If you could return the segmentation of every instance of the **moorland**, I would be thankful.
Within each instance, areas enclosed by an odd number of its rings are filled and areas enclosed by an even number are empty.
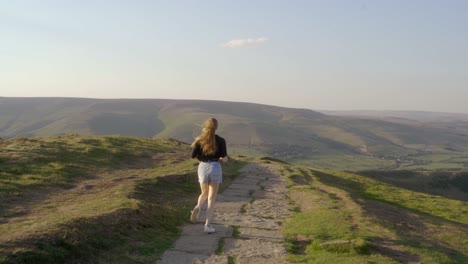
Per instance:
[[[294,109],[246,103],[178,100],[114,100],[63,98],[0,98],[0,263],[154,263],[172,244],[180,234],[180,226],[186,223],[198,191],[195,173],[197,162],[189,158],[190,142],[200,131],[200,125],[207,116],[216,116],[220,121],[219,133],[227,139],[231,160],[223,166],[225,174],[224,188],[239,175],[240,169],[248,163],[272,163],[281,168],[281,173],[288,181],[291,216],[284,221],[282,231],[288,251],[288,259],[293,262],[322,263],[365,263],[369,260],[385,263],[466,263],[468,259],[468,222],[467,200],[468,133],[464,118],[420,120],[413,116],[381,117],[366,115],[336,116],[306,109]],[[345,245],[323,246],[326,241],[353,241]]]

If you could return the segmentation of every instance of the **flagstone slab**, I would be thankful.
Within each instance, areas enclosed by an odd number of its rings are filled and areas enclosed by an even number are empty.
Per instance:
[[[280,229],[282,224],[280,220],[263,218],[258,216],[248,214],[230,213],[219,213],[221,214],[216,213],[213,218],[213,223],[234,226],[248,227],[264,229]]]
[[[247,202],[247,203],[252,201],[252,197],[236,196],[230,196],[218,195],[216,199],[217,203],[224,202]],[[216,209],[215,210],[216,212]]]
[[[260,188],[260,186],[256,184],[248,184],[236,183],[232,183],[229,188],[230,189],[250,190],[254,190],[252,191],[259,190]]]
[[[247,203],[249,203],[250,202],[242,201],[224,201],[216,203],[215,210],[215,211],[219,213],[228,212],[240,212],[241,208]]]
[[[222,255],[211,255],[211,256],[203,260],[197,260],[192,263],[196,264],[228,264],[228,256]]]
[[[228,255],[234,255],[238,258],[253,258],[260,257],[265,259],[282,257],[286,256],[287,252],[282,243],[259,239],[236,239],[230,238],[225,240],[224,252]]]
[[[187,225],[183,226],[182,231],[182,236],[200,236],[221,237],[231,237],[232,235],[232,228],[225,225],[213,224],[211,225],[215,228],[216,232],[209,234],[204,233],[204,224],[197,224],[193,225]]]
[[[248,178],[241,178],[243,179],[236,180],[232,183],[240,184],[251,185],[257,185],[260,181],[260,183],[264,181],[263,180]]]
[[[175,242],[174,246],[174,250],[182,251],[193,254],[210,255],[217,249],[219,240],[220,238],[211,234],[206,234],[198,236],[182,236]]]
[[[203,259],[207,258],[209,257],[205,255],[188,253],[183,251],[169,250],[163,254],[163,256],[157,262],[158,264],[162,264],[189,263],[194,263]]]
[[[268,218],[279,219],[284,218],[290,215],[288,207],[288,202],[284,199],[256,199],[253,203],[249,204],[248,211],[249,214],[260,216],[264,218]]]
[[[250,195],[250,190],[248,189],[228,189],[224,191],[223,194],[224,197],[228,196],[232,196],[249,197]]]

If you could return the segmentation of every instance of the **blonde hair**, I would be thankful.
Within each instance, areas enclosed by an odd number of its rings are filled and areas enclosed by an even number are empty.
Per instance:
[[[202,132],[199,136],[195,138],[194,142],[192,143],[192,147],[194,147],[197,143],[201,145],[202,153],[205,155],[214,155],[216,152],[216,147],[215,132],[218,126],[218,122],[215,118],[211,117],[205,121],[202,128]]]

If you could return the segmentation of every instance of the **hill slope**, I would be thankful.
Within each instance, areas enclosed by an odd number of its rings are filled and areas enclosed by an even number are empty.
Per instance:
[[[88,136],[69,135],[57,137],[12,139],[0,141],[0,263],[148,263],[156,261],[179,235],[178,226],[187,221],[198,191],[195,173],[197,162],[189,159],[189,146],[178,141],[115,136]],[[314,169],[277,162],[271,158],[234,160],[223,166],[226,187],[245,163],[274,163],[289,182],[289,201],[294,214],[282,224],[290,260],[313,263],[367,263],[372,260],[382,263],[466,263],[468,256],[466,239],[468,220],[467,203],[404,189],[351,173]],[[250,206],[246,206],[244,214],[249,214]]]
[[[76,133],[88,135],[106,135],[113,134],[146,137],[172,137],[189,143],[199,132],[199,126],[208,116],[216,116],[221,122],[219,133],[227,138],[231,153],[238,154],[273,156],[290,162],[324,168],[345,169],[358,169],[393,168],[403,165],[413,166],[413,169],[433,169],[437,168],[460,169],[466,168],[466,153],[468,149],[468,131],[458,126],[436,125],[417,121],[393,122],[376,119],[329,116],[311,110],[285,108],[258,104],[212,101],[176,100],[134,100],[126,99],[114,100],[63,98],[0,98],[0,137],[8,138],[26,136],[43,136]],[[453,159],[449,162],[436,158],[434,154],[445,155]],[[398,158],[405,160],[405,164],[395,164]]]
[[[390,118],[408,119],[421,122],[468,122],[468,114],[462,113],[447,113],[439,112],[417,111],[372,111],[368,110],[340,111],[329,111],[325,110],[319,112],[329,115],[365,117]]]
[[[0,143],[0,263],[153,263],[179,234],[177,226],[187,221],[187,216],[197,196],[198,186],[195,175],[197,162],[189,158],[190,146],[174,140],[159,140],[114,136],[71,136],[5,140]],[[242,163],[234,161],[224,167],[226,184],[228,184]]]
[[[334,171],[317,170],[303,167],[285,166],[283,174],[290,178],[290,192],[291,206],[297,211],[284,225],[283,233],[288,240],[290,248],[290,260],[305,263],[368,263],[372,261],[376,263],[466,263],[468,259],[468,246],[466,238],[468,234],[468,203],[444,198],[437,196],[411,191],[354,174]]]

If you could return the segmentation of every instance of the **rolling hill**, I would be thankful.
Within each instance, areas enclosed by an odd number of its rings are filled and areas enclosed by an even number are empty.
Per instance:
[[[154,263],[180,233],[177,227],[186,221],[199,187],[195,175],[195,167],[198,163],[188,158],[190,146],[174,140],[160,139],[156,140],[132,137],[67,135],[43,138],[20,138],[0,141],[0,263]],[[224,167],[225,184],[229,184],[229,179],[234,176],[241,163],[234,160]]]
[[[341,116],[333,116],[306,109],[296,109],[248,103],[213,101],[146,99],[106,99],[62,98],[0,98],[0,137],[6,138],[59,135],[76,133],[86,135],[119,135],[145,137],[170,137],[189,143],[199,132],[200,124],[209,116],[216,116],[220,122],[219,132],[227,139],[231,154],[255,155],[270,156],[298,164],[334,169],[391,169],[398,168],[426,170],[439,169],[462,170],[467,167],[468,130],[459,123],[443,124],[404,119],[388,119]]]
[[[180,234],[179,226],[187,222],[198,193],[196,178],[197,162],[188,158],[189,146],[179,141],[167,139],[148,139],[136,137],[67,135],[63,136],[9,139],[0,141],[0,263],[155,263]],[[287,247],[289,261],[304,263],[426,263],[464,263],[468,260],[467,227],[467,202],[405,189],[354,173],[318,169],[284,163],[268,157],[257,158],[233,156],[228,163],[223,163],[223,188],[240,175],[239,171],[246,163],[275,165],[288,187],[286,198],[293,213],[283,221],[281,231],[285,239],[282,243]],[[249,215],[265,194],[261,190],[249,201],[243,214]],[[222,249],[223,243],[217,245]]]
[[[347,116],[366,117],[389,118],[395,118],[408,119],[423,122],[468,122],[468,114],[464,113],[448,113],[440,112],[418,111],[394,111],[386,110],[388,111],[364,110],[335,111],[322,110],[318,111],[328,115]]]

